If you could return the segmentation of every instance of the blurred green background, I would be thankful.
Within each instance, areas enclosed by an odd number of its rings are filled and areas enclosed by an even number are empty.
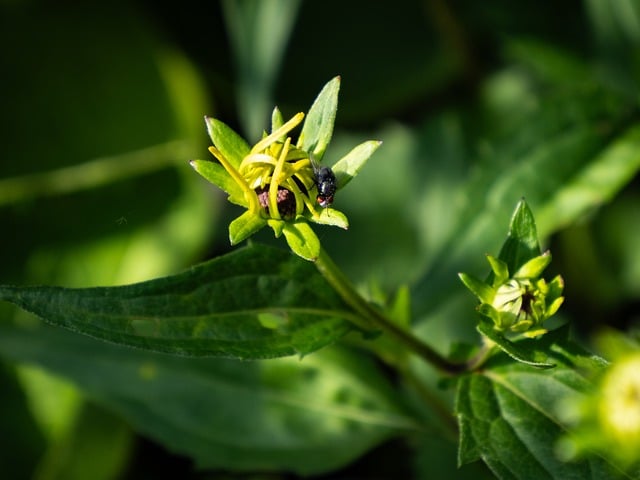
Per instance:
[[[287,116],[308,109],[320,88],[335,75],[343,76],[335,136],[323,161],[331,165],[358,142],[375,137],[385,142],[356,180],[336,196],[336,206],[350,218],[351,230],[317,229],[324,246],[362,288],[389,292],[403,283],[412,287],[417,330],[443,349],[457,339],[474,338],[467,313],[460,322],[449,319],[474,306],[455,277],[460,269],[481,275],[485,268],[483,253],[498,253],[514,205],[524,195],[536,216],[544,245],[553,248],[555,272],[562,272],[567,284],[563,317],[571,320],[585,339],[602,324],[625,329],[637,326],[640,295],[640,199],[637,158],[640,80],[640,4],[635,0],[493,1],[400,0],[392,2],[317,0],[211,1],[156,2],[147,0],[102,2],[0,1],[0,229],[0,283],[82,286],[122,284],[166,275],[229,250],[227,224],[240,212],[189,168],[188,160],[208,157],[203,115],[216,116],[255,142],[276,103]],[[56,334],[29,350],[29,336],[16,343],[4,328],[1,377],[0,470],[10,478],[216,478],[221,474],[197,473],[191,459],[169,449],[115,407],[90,388],[92,363],[82,380],[46,353],[61,350]],[[342,473],[346,476],[404,470],[419,479],[438,468],[426,454],[413,457],[407,444],[389,441]],[[48,334],[32,317],[0,304],[1,323]],[[263,231],[258,241],[274,243],[269,232]],[[51,363],[54,376],[41,368]]]

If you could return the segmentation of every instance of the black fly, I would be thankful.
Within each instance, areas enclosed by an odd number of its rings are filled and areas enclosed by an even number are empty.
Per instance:
[[[333,202],[335,193],[337,189],[337,180],[331,168],[325,166],[319,167],[312,163],[315,177],[315,183],[318,191],[317,198],[317,202],[321,207],[326,208],[330,206]]]

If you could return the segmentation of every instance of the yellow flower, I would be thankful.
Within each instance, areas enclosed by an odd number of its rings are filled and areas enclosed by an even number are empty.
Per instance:
[[[599,415],[600,423],[609,438],[615,445],[622,457],[627,459],[640,460],[640,352],[622,358],[608,371],[603,379],[601,390],[601,399],[599,403]]]
[[[348,228],[348,220],[342,212],[330,207],[335,188],[342,188],[354,177],[381,142],[369,141],[359,145],[334,165],[333,170],[323,166],[320,177],[329,171],[332,182],[329,186],[324,182],[318,180],[317,169],[312,162],[313,158],[320,160],[331,138],[337,105],[337,97],[340,80],[338,76],[326,84],[312,106],[296,143],[292,140],[291,133],[305,118],[305,113],[298,113],[285,123],[278,108],[273,111],[271,133],[266,133],[252,148],[234,131],[222,122],[213,118],[206,118],[207,129],[214,145],[208,148],[218,162],[195,160],[190,163],[197,172],[226,192],[230,202],[245,207],[246,211],[229,224],[230,243],[236,244],[246,239],[265,226],[272,227],[277,238],[283,234],[294,253],[308,260],[316,260],[320,251],[320,242],[307,222]],[[318,182],[322,187],[322,192],[318,192]]]

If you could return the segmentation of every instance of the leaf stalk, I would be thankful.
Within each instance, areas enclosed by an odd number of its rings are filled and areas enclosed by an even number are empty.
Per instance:
[[[352,307],[362,318],[372,326],[387,334],[442,372],[451,375],[462,373],[467,370],[467,364],[459,364],[451,362],[410,332],[400,327],[375,308],[360,295],[350,281],[322,247],[319,256],[315,262],[317,269],[348,305]]]

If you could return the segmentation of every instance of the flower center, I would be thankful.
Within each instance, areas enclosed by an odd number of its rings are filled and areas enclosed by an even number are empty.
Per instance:
[[[280,216],[286,220],[294,218],[296,213],[296,201],[295,194],[286,188],[279,186],[277,193],[277,207]],[[264,208],[266,213],[269,215],[269,185],[265,187],[260,187],[255,190],[258,196],[260,205]]]

